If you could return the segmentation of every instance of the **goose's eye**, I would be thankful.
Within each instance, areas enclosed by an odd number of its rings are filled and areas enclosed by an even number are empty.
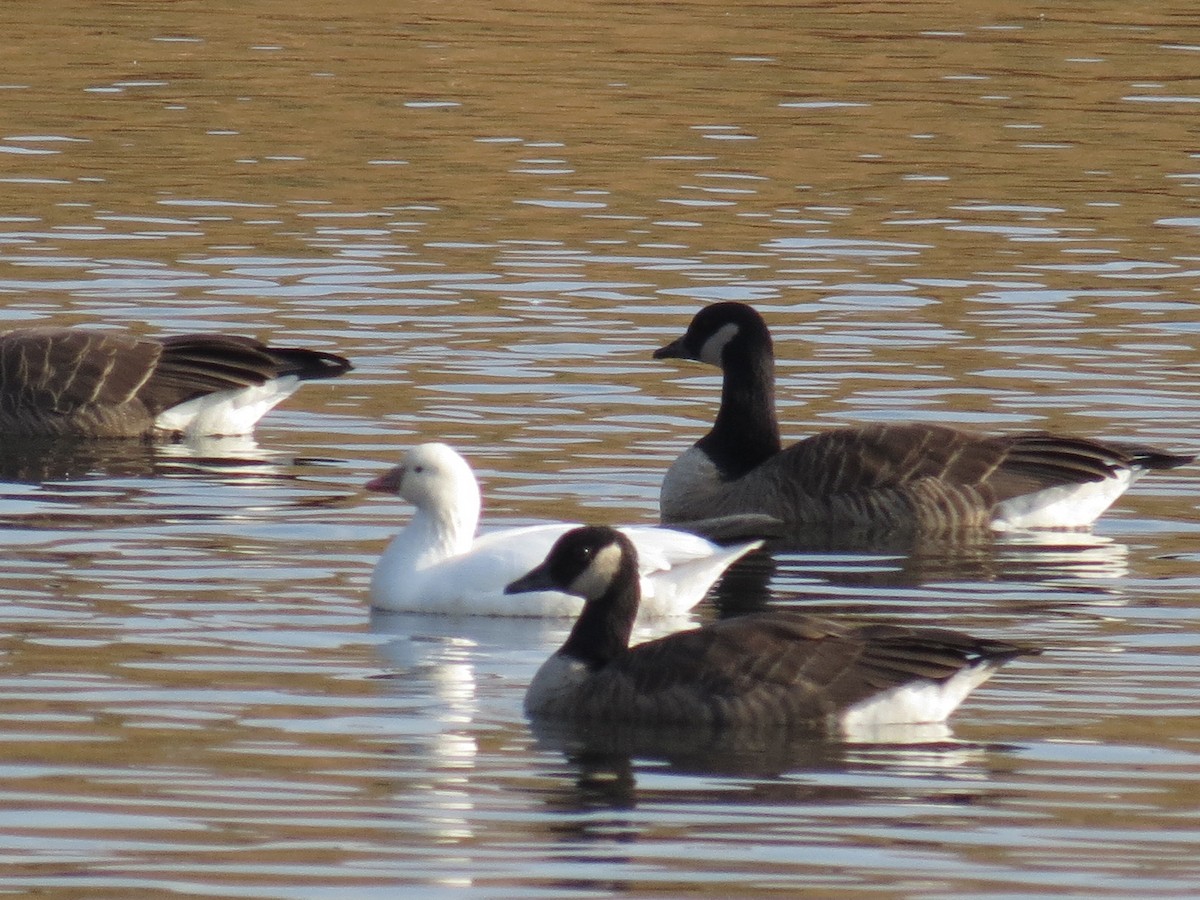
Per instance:
[[[412,471],[418,474],[424,472],[424,467],[421,465],[417,465],[413,467]]]

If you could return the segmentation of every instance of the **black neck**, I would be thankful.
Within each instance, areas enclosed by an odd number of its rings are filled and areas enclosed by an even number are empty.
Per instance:
[[[697,444],[714,463],[724,478],[730,480],[737,479],[779,452],[781,448],[780,433],[775,409],[773,356],[768,338],[766,347],[749,347],[736,339],[726,346],[723,356],[723,381],[721,403],[713,427]]]
[[[619,573],[603,596],[587,601],[569,636],[559,652],[584,662],[593,670],[600,668],[628,649],[630,639],[640,600],[639,576],[634,562],[624,557]]]

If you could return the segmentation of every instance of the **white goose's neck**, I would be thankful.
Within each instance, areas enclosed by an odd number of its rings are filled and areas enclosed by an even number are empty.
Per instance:
[[[481,504],[478,488],[472,484],[473,491],[459,488],[452,501],[436,504],[431,508],[418,506],[409,523],[393,540],[385,552],[385,557],[398,562],[402,560],[406,568],[420,570],[449,558],[468,552],[472,547],[480,514]]]

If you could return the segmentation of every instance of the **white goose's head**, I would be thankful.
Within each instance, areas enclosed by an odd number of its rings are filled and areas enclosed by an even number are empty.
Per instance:
[[[400,465],[367,483],[366,489],[396,494],[411,503],[421,511],[437,517],[452,517],[469,522],[472,529],[479,516],[481,505],[480,490],[474,474],[466,460],[452,448],[443,443],[431,442],[409,449]]]

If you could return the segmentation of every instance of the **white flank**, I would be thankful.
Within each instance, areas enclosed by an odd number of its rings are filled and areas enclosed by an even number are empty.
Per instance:
[[[155,420],[155,428],[168,432],[181,433],[188,437],[249,434],[264,415],[298,388],[301,380],[296,376],[290,375],[268,381],[261,385],[241,389],[221,391],[201,396],[163,411]]]
[[[922,679],[899,686],[871,697],[849,708],[838,717],[837,724],[843,733],[852,735],[890,725],[936,723],[944,722],[973,690],[988,679],[999,667],[999,663],[981,662],[957,673],[946,681],[941,682]]]
[[[1042,528],[1077,528],[1090,525],[1119,497],[1142,472],[1141,470],[1123,470],[1101,481],[1072,485],[1062,485],[1012,499],[998,504],[991,526],[995,531]]]

